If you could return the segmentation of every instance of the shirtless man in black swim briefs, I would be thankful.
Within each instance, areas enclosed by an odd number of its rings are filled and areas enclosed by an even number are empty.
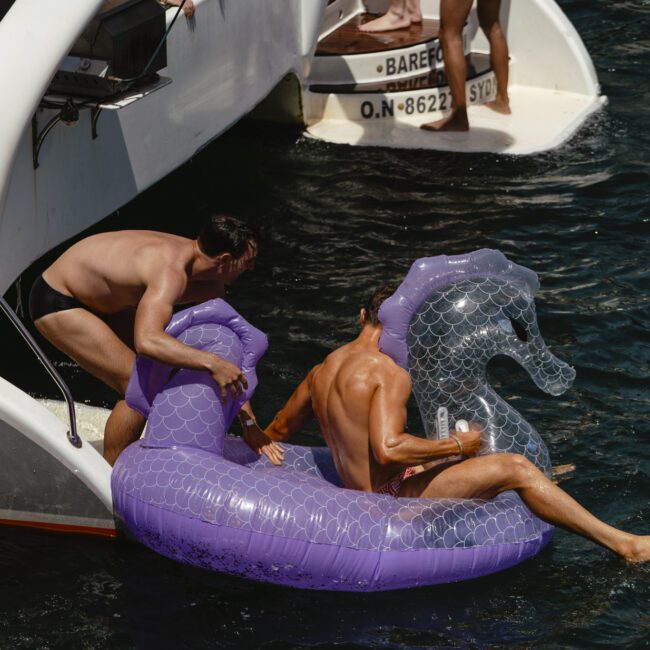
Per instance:
[[[378,290],[360,314],[361,332],[355,340],[329,354],[323,362],[312,369],[265,431],[252,430],[245,435],[248,444],[259,453],[264,453],[276,465],[282,464],[283,452],[277,441],[285,441],[315,416],[325,439],[332,452],[337,470],[346,488],[404,497],[457,498],[489,499],[506,490],[516,490],[527,505],[538,517],[599,543],[633,563],[650,560],[650,536],[637,536],[616,529],[597,519],[548,478],[522,455],[503,453],[477,457],[480,445],[480,427],[472,422],[469,432],[452,431],[449,439],[431,440],[406,433],[407,403],[411,390],[409,374],[378,349],[382,328],[378,318],[379,307],[397,288],[387,285]],[[450,459],[426,468],[429,462]]]
[[[209,219],[196,240],[154,231],[119,231],[93,235],[76,243],[55,261],[34,283],[30,296],[30,314],[39,332],[82,367],[123,396],[133,368],[136,352],[174,367],[207,370],[220,387],[224,400],[241,392],[247,385],[241,369],[215,355],[186,346],[164,332],[176,305],[199,302],[225,296],[225,288],[246,270],[253,269],[258,244],[251,230],[237,218],[217,214]],[[104,440],[104,457],[111,465],[128,444],[138,439],[145,424],[144,418],[120,399],[107,421]],[[246,426],[256,426],[248,404],[244,407]]]

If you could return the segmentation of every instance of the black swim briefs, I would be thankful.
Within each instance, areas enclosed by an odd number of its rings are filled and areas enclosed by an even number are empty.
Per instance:
[[[75,298],[70,296],[65,295],[49,286],[41,274],[35,281],[31,289],[29,297],[29,310],[31,318],[34,321],[48,314],[71,309],[80,308],[88,309],[85,305]]]

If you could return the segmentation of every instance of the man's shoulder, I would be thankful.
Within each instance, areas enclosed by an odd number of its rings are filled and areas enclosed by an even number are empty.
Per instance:
[[[374,351],[365,350],[361,351],[353,349],[347,352],[345,345],[329,355],[325,361],[331,357],[335,361],[337,353],[344,358],[345,365],[364,372],[370,371],[374,380],[378,383],[392,382],[407,383],[410,385],[410,379],[409,374],[393,361],[392,358],[382,353],[378,350]]]
[[[136,245],[143,261],[149,266],[161,270],[168,270],[172,272],[182,271],[185,267],[192,254],[191,240],[173,235],[151,231],[134,231],[138,239]]]
[[[371,365],[374,378],[378,384],[386,387],[410,390],[411,384],[411,380],[408,372],[402,368],[389,356],[378,351],[373,353],[369,359]]]

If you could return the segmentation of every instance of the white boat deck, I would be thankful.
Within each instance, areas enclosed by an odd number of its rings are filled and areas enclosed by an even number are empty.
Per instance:
[[[501,115],[483,105],[470,106],[468,110],[471,131],[463,133],[436,133],[420,130],[419,125],[431,119],[423,116],[384,121],[323,120],[308,127],[308,133],[314,137],[336,143],[360,146],[373,146],[396,147],[407,149],[431,149],[460,152],[488,152],[510,154],[530,154],[554,148],[569,139],[590,114],[596,111],[606,103],[606,96],[595,97],[523,86],[511,86],[509,90],[512,111],[512,115]]]

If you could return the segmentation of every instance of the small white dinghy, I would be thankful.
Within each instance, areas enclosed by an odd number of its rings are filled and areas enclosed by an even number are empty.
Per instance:
[[[422,0],[424,22],[405,29],[373,34],[361,33],[356,26],[368,19],[367,13],[384,13],[388,6],[388,1],[334,0],[328,6],[310,74],[302,83],[303,118],[309,134],[323,140],[354,145],[436,149],[449,151],[530,154],[557,147],[571,137],[589,116],[605,104],[591,59],[578,33],[553,0],[502,0],[501,19],[510,50],[509,89],[512,115],[500,115],[484,105],[495,97],[496,81],[490,65],[488,43],[478,25],[475,5],[463,32],[468,69],[466,90],[471,131],[464,133],[435,133],[422,131],[419,125],[442,118],[451,109],[451,93],[447,84],[438,34],[439,22],[439,0]]]

